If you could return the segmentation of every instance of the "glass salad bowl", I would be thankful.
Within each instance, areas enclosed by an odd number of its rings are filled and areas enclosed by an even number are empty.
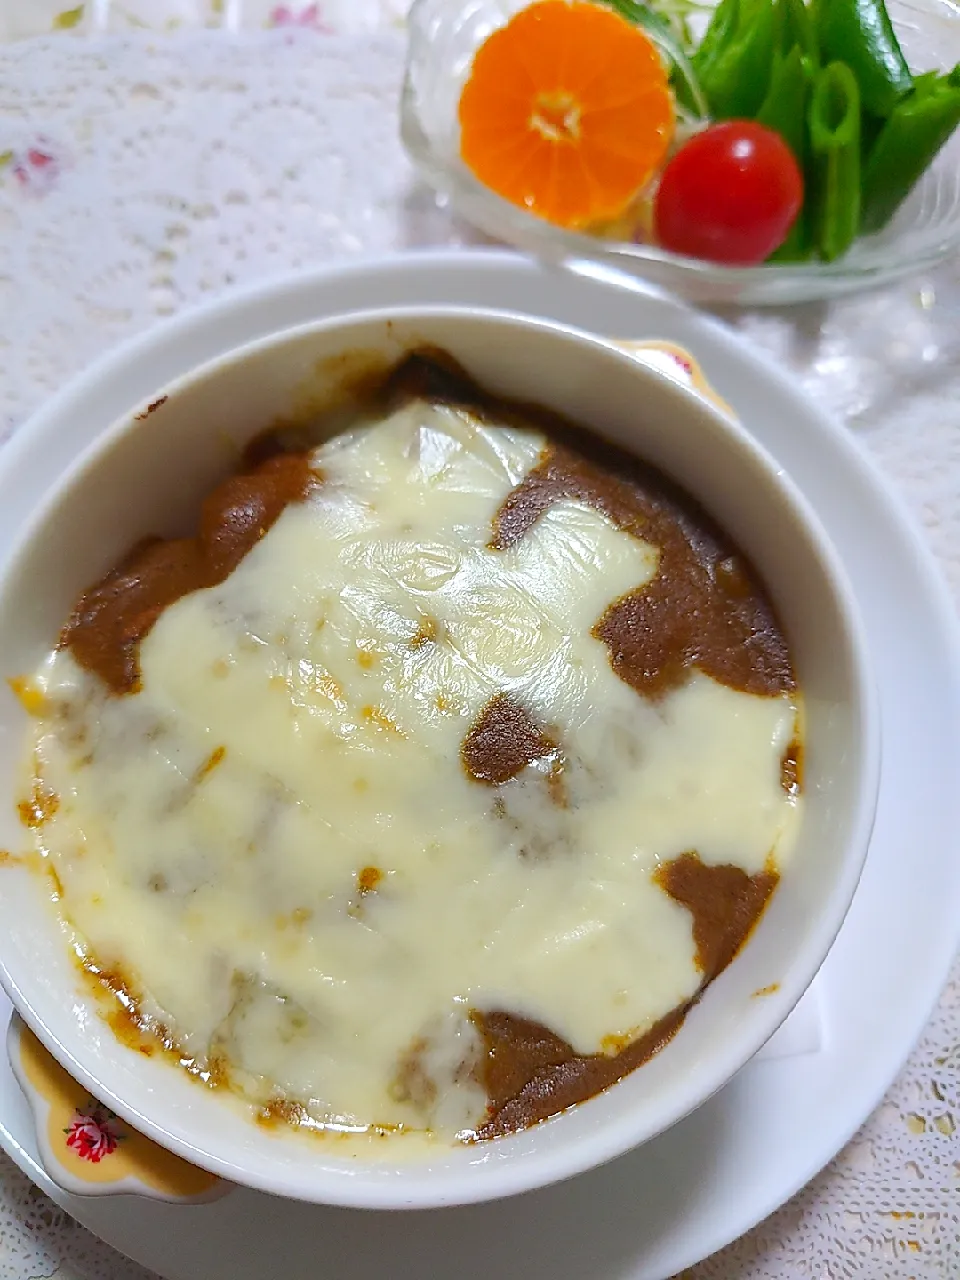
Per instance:
[[[555,226],[504,200],[476,179],[459,157],[458,102],[478,46],[530,0],[414,0],[409,17],[409,46],[401,103],[401,132],[405,146],[421,176],[451,202],[459,214],[487,234],[559,264],[627,283],[642,280],[664,287],[695,302],[774,305],[822,299],[872,287],[930,267],[960,248],[960,130],[950,139],[890,223],[880,233],[859,238],[842,258],[835,261],[732,267],[670,253],[652,244],[612,240]],[[946,71],[960,63],[960,0],[887,0],[887,7],[908,62],[917,71]]]

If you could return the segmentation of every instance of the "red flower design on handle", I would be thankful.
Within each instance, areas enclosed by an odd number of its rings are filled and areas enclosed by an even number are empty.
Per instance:
[[[692,377],[694,373],[692,361],[677,351],[670,351],[669,353],[674,360],[687,375]]]
[[[116,1115],[93,1098],[89,1098],[86,1109],[76,1113],[71,1123],[65,1130],[67,1146],[72,1148],[81,1159],[97,1163],[114,1151],[125,1135],[119,1130],[122,1123]]]

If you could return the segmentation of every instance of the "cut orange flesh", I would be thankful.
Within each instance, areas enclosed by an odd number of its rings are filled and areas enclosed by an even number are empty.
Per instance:
[[[583,0],[537,0],[492,34],[478,49],[459,104],[462,160],[480,181],[502,197],[558,225],[574,229],[618,217],[663,164],[675,124],[674,102],[659,52],[644,32],[601,4]]]

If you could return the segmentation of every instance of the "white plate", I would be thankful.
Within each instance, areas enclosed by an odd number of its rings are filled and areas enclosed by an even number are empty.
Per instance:
[[[0,1143],[42,1188],[100,1237],[171,1280],[223,1280],[410,1277],[419,1280],[486,1280],[492,1275],[557,1280],[663,1280],[728,1243],[778,1207],[829,1160],[878,1104],[921,1031],[948,971],[960,930],[960,863],[953,846],[960,819],[955,763],[960,716],[960,643],[950,602],[919,536],[897,501],[852,440],[767,363],[723,329],[669,300],[544,268],[503,253],[429,253],[333,270],[283,281],[202,309],[155,330],[113,355],[61,393],[56,415],[73,423],[70,433],[53,433],[50,411],[39,413],[0,454],[0,539],[8,539],[56,476],[106,423],[187,369],[239,343],[336,311],[415,303],[495,306],[550,317],[623,338],[665,338],[689,347],[716,388],[806,492],[846,561],[875,650],[885,739],[881,804],[863,880],[847,922],[816,983],[821,1022],[818,1049],[757,1059],[707,1105],[658,1140],[592,1174],[511,1201],[419,1214],[373,1214],[306,1206],[243,1190],[203,1208],[178,1208],[126,1198],[82,1199],[65,1196],[41,1172],[26,1107],[5,1063],[0,1073]]]

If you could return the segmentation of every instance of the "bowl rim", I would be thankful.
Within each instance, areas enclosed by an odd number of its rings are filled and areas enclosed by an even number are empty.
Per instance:
[[[38,1016],[7,963],[0,941],[0,981],[17,1011],[54,1057],[79,1081],[141,1132],[180,1156],[228,1180],[275,1194],[333,1205],[388,1209],[437,1207],[482,1202],[546,1186],[601,1165],[657,1136],[704,1103],[749,1061],[789,1015],[817,974],[848,912],[866,857],[876,809],[880,777],[880,734],[879,703],[866,634],[846,572],[813,508],[785,471],[746,428],[679,380],[636,359],[615,342],[573,325],[499,308],[427,304],[354,309],[284,328],[216,355],[155,390],[149,397],[170,396],[256,356],[308,336],[390,321],[457,320],[509,326],[592,349],[598,360],[610,360],[629,369],[636,381],[657,383],[706,428],[733,437],[737,446],[751,456],[802,522],[810,547],[829,582],[846,631],[853,663],[855,705],[862,760],[842,874],[816,925],[790,963],[790,979],[762,1003],[760,1029],[744,1044],[716,1057],[711,1086],[677,1102],[653,1125],[631,1127],[628,1120],[602,1127],[601,1140],[582,1141],[518,1160],[483,1161],[489,1171],[481,1178],[479,1165],[464,1165],[454,1178],[445,1171],[435,1186],[412,1191],[406,1178],[362,1182],[317,1163],[316,1185],[282,1185],[277,1178],[261,1175],[253,1162],[244,1168],[172,1131],[128,1102],[79,1059],[69,1046],[71,1035],[62,1036]],[[144,424],[137,416],[142,400],[118,415],[51,483],[0,565],[0,601],[5,600],[17,566],[62,499],[119,442]],[[59,404],[68,405],[72,384],[45,409],[45,419],[56,418]],[[404,1170],[424,1172],[429,1185],[431,1166],[409,1162]],[[138,356],[149,350],[152,333],[135,342]],[[96,388],[96,379],[83,374],[86,393]],[[498,1155],[511,1140],[497,1139]],[[544,1123],[563,1123],[562,1113]]]

